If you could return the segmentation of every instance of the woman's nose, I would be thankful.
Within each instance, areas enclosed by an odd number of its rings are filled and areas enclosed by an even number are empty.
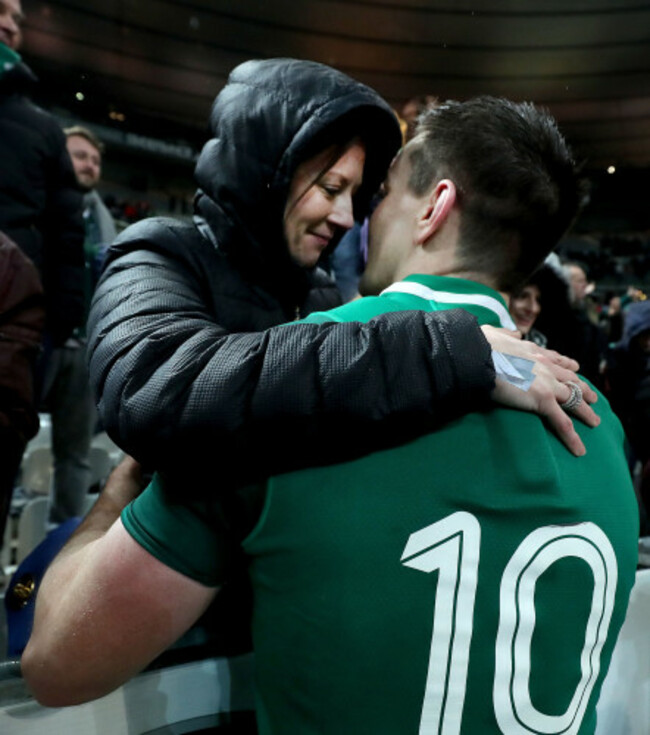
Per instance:
[[[352,194],[347,193],[341,193],[335,200],[331,214],[329,218],[331,222],[339,227],[346,229],[350,229],[354,223]]]

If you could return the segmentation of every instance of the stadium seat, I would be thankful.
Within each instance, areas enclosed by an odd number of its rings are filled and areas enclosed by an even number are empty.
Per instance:
[[[25,453],[21,465],[21,471],[19,484],[23,489],[29,493],[36,493],[40,495],[49,495],[50,487],[53,471],[53,459],[51,450],[49,446],[37,446],[33,447],[29,445]]]
[[[49,505],[49,497],[39,497],[31,500],[24,507],[18,521],[17,547],[16,554],[16,563],[20,564],[45,537],[47,532],[46,528]]]

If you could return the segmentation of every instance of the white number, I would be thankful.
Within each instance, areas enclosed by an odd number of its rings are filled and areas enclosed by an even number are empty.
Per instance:
[[[514,735],[528,735],[535,733],[572,735],[578,732],[590,695],[599,673],[601,649],[606,639],[613,608],[617,579],[617,562],[611,543],[602,531],[591,522],[570,527],[542,527],[527,536],[511,558],[503,574],[500,591],[500,617],[496,648],[496,664],[493,696],[496,717],[503,732]],[[534,597],[537,580],[557,560],[572,556],[584,560],[591,568],[594,584],[590,611],[585,632],[585,638],[580,657],[581,677],[566,712],[553,716],[540,713],[531,702],[528,679],[531,668],[531,644],[535,621]]]
[[[439,732],[443,735],[457,735],[460,730],[473,622],[473,615],[480,549],[480,525],[474,516],[465,512],[458,512],[411,535],[400,559],[404,565],[429,573],[439,568],[439,572],[427,679],[420,725],[420,733]],[[450,691],[462,695],[448,697]]]
[[[553,526],[539,528],[528,535],[517,549],[505,568],[500,587],[500,614],[496,645],[496,660],[493,697],[496,718],[503,735],[573,735],[578,732],[600,667],[600,653],[606,639],[613,608],[617,579],[617,564],[614,551],[606,535],[592,522],[565,527]],[[401,558],[402,564],[428,573],[439,569],[428,670],[420,724],[420,734],[456,735],[460,732],[472,635],[474,607],[479,565],[481,529],[477,517],[465,512],[457,512],[410,535]],[[530,699],[531,645],[535,623],[535,588],[538,578],[557,560],[573,557],[586,561],[593,573],[594,587],[580,660],[581,678],[566,712],[560,715],[547,715],[534,708]]]

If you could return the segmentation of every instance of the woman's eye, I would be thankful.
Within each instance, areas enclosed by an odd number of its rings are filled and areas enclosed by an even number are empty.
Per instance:
[[[339,192],[339,191],[338,187],[330,186],[326,185],[322,185],[323,190],[325,191],[328,196],[336,196]]]

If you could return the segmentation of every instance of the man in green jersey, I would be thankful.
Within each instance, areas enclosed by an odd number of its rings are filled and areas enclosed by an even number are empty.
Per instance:
[[[636,566],[637,510],[623,451],[623,431],[604,398],[599,399],[600,428],[577,427],[587,455],[575,458],[535,415],[505,408],[464,416],[441,429],[409,441],[407,427],[399,427],[404,443],[355,460],[272,477],[261,487],[245,487],[223,508],[209,502],[170,503],[158,478],[114,520],[136,483],[124,468],[123,497],[106,497],[94,527],[85,527],[53,565],[39,592],[34,633],[23,660],[25,675],[39,698],[47,704],[69,704],[106,693],[138,670],[197,618],[228,576],[229,566],[242,549],[248,560],[255,597],[254,626],[259,727],[262,733],[434,733],[461,735],[556,733],[584,735],[595,731],[595,705],[624,616]],[[532,272],[571,223],[580,193],[570,155],[552,120],[529,105],[482,98],[427,111],[416,135],[394,162],[370,226],[371,249],[361,288],[369,297],[309,318],[311,322],[366,321],[388,310],[467,308],[484,324],[511,328],[506,294]],[[533,378],[526,360],[506,360],[500,369],[524,391]],[[581,402],[581,387],[573,385],[567,411]],[[87,656],[64,654],[72,639]],[[103,590],[88,605],[88,588]]]

